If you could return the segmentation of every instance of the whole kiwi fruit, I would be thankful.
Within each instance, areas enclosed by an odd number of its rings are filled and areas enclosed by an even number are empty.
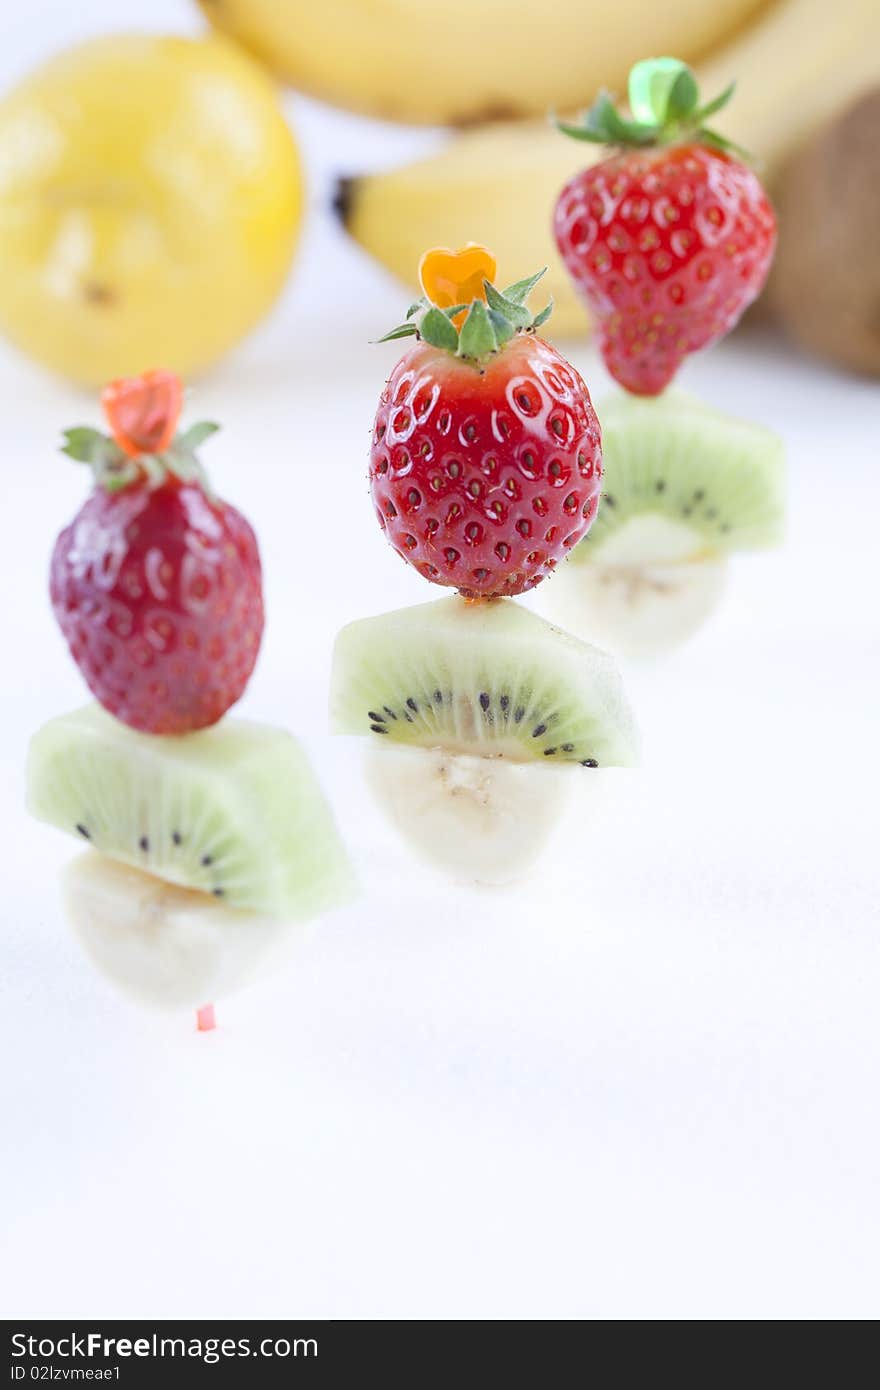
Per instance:
[[[768,291],[771,307],[790,337],[810,352],[856,372],[880,376],[880,90],[879,86],[864,95],[842,115],[820,130],[785,166],[774,189],[780,229],[779,245]]]

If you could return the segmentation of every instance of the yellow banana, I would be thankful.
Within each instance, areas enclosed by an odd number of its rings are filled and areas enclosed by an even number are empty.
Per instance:
[[[549,267],[540,290],[553,296],[555,307],[551,330],[556,336],[584,331],[585,313],[556,251],[550,225],[554,201],[565,182],[599,155],[598,148],[568,139],[544,123],[497,124],[460,135],[438,154],[390,172],[340,182],[335,208],[350,234],[385,266],[403,280],[413,285],[421,253],[431,245],[461,246],[472,240],[490,247],[498,261],[497,284],[510,283],[545,264]]]
[[[737,80],[737,93],[724,114],[724,133],[754,154],[765,177],[772,182],[774,172],[812,132],[836,116],[865,89],[880,82],[880,0],[780,0],[728,46],[714,53],[698,71],[702,90],[709,94],[722,90],[730,81]]]
[[[296,87],[338,105],[393,120],[442,124],[464,124],[541,114],[549,107],[568,108],[589,101],[601,83],[622,90],[631,64],[648,54],[673,52],[687,62],[703,56],[766,4],[768,0],[675,0],[647,5],[641,0],[554,0],[548,5],[529,0],[323,0],[199,0],[210,21],[243,44]]]
[[[544,122],[512,122],[461,133],[441,152],[394,171],[341,181],[336,207],[349,233],[391,271],[412,284],[421,251],[434,244],[457,246],[474,239],[491,247],[498,259],[498,282],[515,280],[539,264],[550,266],[544,283],[557,302],[550,332],[557,337],[584,332],[586,317],[558,257],[551,231],[552,210],[563,183],[601,154],[601,149],[567,139]],[[736,76],[738,85],[735,97],[718,123],[725,134],[752,152],[771,187],[774,171],[816,126],[836,114],[880,75],[880,0],[784,0],[778,0],[730,45],[697,70],[702,94],[710,99]]]

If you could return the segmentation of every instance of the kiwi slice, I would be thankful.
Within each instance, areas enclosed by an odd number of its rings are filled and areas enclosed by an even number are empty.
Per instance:
[[[473,603],[457,596],[351,623],[340,632],[335,645],[331,683],[331,718],[335,733],[364,733],[381,740],[486,757],[502,756],[521,761],[551,760],[599,766],[632,764],[635,760],[635,727],[614,663],[608,655],[579,641],[507,598]]]
[[[304,920],[348,898],[353,877],[330,810],[303,751],[291,734],[252,723],[232,719],[193,734],[166,737],[133,732],[94,704],[50,721],[35,734],[30,744],[27,772],[27,803],[33,815],[84,840],[102,853],[179,885],[208,893],[230,905],[277,918]]]
[[[571,556],[572,561],[624,566],[646,563],[673,563],[736,550],[769,547],[779,542],[782,533],[785,490],[784,446],[781,439],[766,428],[722,414],[680,391],[668,391],[656,398],[641,398],[620,393],[608,398],[598,411],[602,427],[604,475],[603,494],[596,521]]]

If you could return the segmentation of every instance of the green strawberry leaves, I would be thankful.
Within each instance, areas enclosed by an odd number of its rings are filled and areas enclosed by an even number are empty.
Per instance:
[[[91,427],[81,426],[64,430],[62,452],[76,461],[88,464],[92,469],[96,483],[111,491],[116,491],[134,481],[139,472],[137,464],[127,456],[111,437]]]
[[[633,118],[641,124],[662,126],[671,120],[680,120],[695,110],[698,100],[698,87],[692,72],[687,65],[673,58],[660,58],[636,63],[631,70],[628,81],[628,101]]]
[[[501,348],[514,337],[517,330],[509,319],[495,309],[487,309],[487,315],[495,336],[496,351]]]
[[[622,116],[608,92],[602,90],[579,124],[556,121],[557,128],[570,137],[587,142],[632,147],[658,146],[689,138],[745,157],[745,152],[705,126],[705,121],[728,103],[734,92],[734,82],[710,102],[700,106],[698,84],[690,66],[670,56],[642,61],[633,65],[628,78],[628,102],[632,119]]]
[[[448,321],[469,308],[468,304],[459,304],[441,310],[424,297],[410,306],[407,312],[406,321],[392,329],[375,341],[381,343],[418,335],[438,347],[443,347],[454,352],[457,348],[457,331],[454,345],[446,327],[439,322],[439,318],[444,318]],[[455,326],[451,323],[447,325],[455,331]],[[427,332],[424,328],[427,317]],[[416,315],[420,316],[417,322]]]
[[[161,486],[171,473],[181,481],[198,483],[208,495],[212,496],[204,470],[196,455],[196,448],[220,428],[215,422],[198,422],[176,436],[169,448],[159,455],[140,454],[133,457],[126,454],[111,436],[88,426],[72,427],[63,432],[62,452],[76,461],[87,464],[92,470],[96,484],[111,492],[118,491],[134,482],[146,480],[151,487]]]
[[[633,146],[642,146],[656,143],[658,131],[656,124],[646,125],[634,120],[628,121],[617,111],[610,93],[601,90],[592,107],[585,114],[581,125],[574,125],[560,121],[556,121],[557,129],[574,139],[593,143]]]
[[[182,433],[176,436],[172,448],[193,452],[205,441],[220,430],[221,426],[215,422],[204,421],[195,423]]]
[[[509,286],[503,293],[503,297],[508,301],[514,304],[522,304],[546,273],[547,267],[543,268],[528,278],[520,280]]]
[[[476,299],[470,304],[459,304],[441,309],[423,298],[411,304],[405,320],[376,341],[381,343],[409,337],[417,337],[433,346],[470,361],[479,362],[501,349],[519,332],[532,332],[546,322],[552,311],[552,299],[536,316],[526,307],[525,300],[546,272],[546,267],[533,275],[514,283],[501,292],[489,281],[482,282],[486,299]],[[463,313],[467,315],[459,329],[453,321]]]
[[[397,326],[376,340],[377,343],[383,343],[413,336],[418,336],[418,328],[416,323],[408,322]]]
[[[474,300],[467,317],[459,333],[458,352],[460,356],[473,360],[478,360],[498,350],[498,340],[485,303],[481,300]]]
[[[551,296],[547,304],[532,320],[531,329],[535,330],[541,326],[548,320],[554,308],[554,302]]]
[[[735,92],[736,82],[732,81],[718,96],[711,101],[696,109],[693,117],[702,124],[706,119],[728,104]]]
[[[459,343],[459,335],[455,326],[445,312],[432,305],[425,310],[418,323],[418,329],[421,337],[433,346],[453,353],[457,351]]]
[[[68,428],[63,433],[64,443],[61,451],[76,461],[91,463],[98,461],[106,463],[121,461],[126,457],[121,449],[112,438],[93,428],[84,426]]]
[[[510,323],[514,329],[521,329],[529,327],[533,317],[530,311],[521,303],[500,292],[487,281],[483,282],[488,306]]]

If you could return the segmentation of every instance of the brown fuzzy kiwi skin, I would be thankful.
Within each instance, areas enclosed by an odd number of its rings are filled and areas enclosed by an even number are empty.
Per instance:
[[[791,338],[808,351],[858,373],[880,376],[880,85],[861,97],[843,114],[824,128],[784,166],[774,190],[780,230],[779,246],[768,289],[769,305]]]

